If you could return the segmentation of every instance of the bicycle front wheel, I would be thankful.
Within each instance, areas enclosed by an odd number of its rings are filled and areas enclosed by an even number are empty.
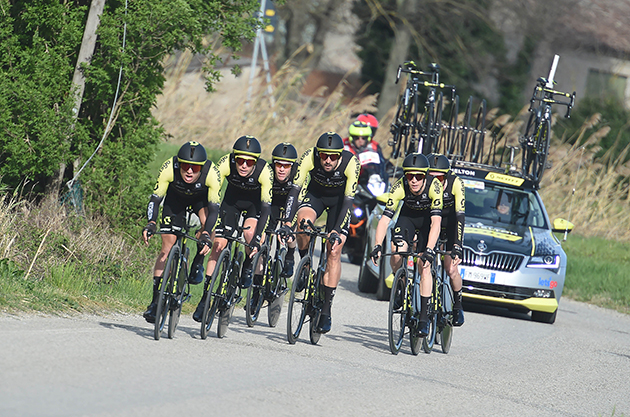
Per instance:
[[[288,305],[287,318],[287,339],[290,344],[295,344],[299,336],[303,326],[306,315],[306,307],[308,303],[308,287],[311,270],[311,260],[309,256],[305,256],[300,262],[297,269],[297,272],[294,276],[291,292]]]
[[[310,330],[309,334],[310,340],[312,344],[316,344],[319,342],[321,335],[317,330],[318,324],[321,317],[321,305],[323,304],[323,300],[320,298],[320,294],[323,294],[323,290],[321,282],[321,276],[319,276],[313,286],[317,285],[314,292],[314,302],[310,304],[318,307],[311,309],[311,317],[309,329]]]
[[[269,254],[269,249],[267,245],[263,245],[260,250],[255,256],[252,264],[255,272],[258,271],[259,265],[262,265],[262,276],[260,280],[255,277],[259,274],[254,273],[254,279],[252,284],[247,290],[245,310],[246,310],[246,322],[249,327],[253,327],[255,323],[258,319],[261,308],[264,301],[265,285],[265,278],[267,278]]]
[[[545,120],[540,123],[537,134],[535,144],[535,148],[531,170],[532,170],[532,180],[537,183],[541,181],[545,170],[549,145],[550,129],[550,120]]]
[[[400,268],[396,273],[394,281],[392,285],[390,296],[388,315],[388,338],[391,353],[395,355],[400,351],[405,331],[405,325],[407,317],[407,308],[408,310],[407,298],[405,268]]]
[[[275,327],[279,319],[282,309],[286,290],[285,279],[281,275],[283,266],[279,259],[285,259],[286,253],[286,249],[281,247],[279,258],[274,261],[268,273],[270,293],[269,291],[268,310],[268,322],[270,327]]]
[[[440,341],[442,350],[444,354],[446,354],[450,351],[451,343],[452,343],[453,327],[451,324],[446,324],[443,329],[440,336]]]
[[[166,319],[169,313],[172,298],[171,296],[175,283],[177,267],[176,263],[178,263],[180,250],[178,245],[173,245],[169,253],[165,267],[162,280],[159,287],[159,295],[156,312],[156,318],[154,326],[154,336],[155,340],[159,340],[165,325]]]
[[[215,318],[218,307],[224,296],[221,291],[225,286],[227,282],[227,275],[229,267],[229,261],[230,251],[226,248],[220,254],[209,282],[206,282],[206,297],[204,305],[204,310],[202,315],[203,319],[201,325],[201,338],[206,339]]]
[[[173,292],[173,297],[172,301],[173,305],[171,304],[168,331],[168,338],[172,339],[178,324],[184,299],[187,295],[184,289],[187,282],[187,266],[185,262],[176,262],[179,266],[173,269],[173,282],[176,282],[176,286]],[[188,259],[188,254],[186,254],[184,258]],[[179,255],[176,261],[180,259]]]

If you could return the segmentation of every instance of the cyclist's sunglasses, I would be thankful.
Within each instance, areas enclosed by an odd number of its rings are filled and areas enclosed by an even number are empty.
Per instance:
[[[240,165],[247,164],[248,167],[251,167],[258,161],[251,159],[239,157],[236,157],[235,160],[237,165]]]
[[[352,136],[353,140],[355,140],[362,139],[367,141],[369,138],[369,136]]]
[[[405,175],[408,181],[410,181],[415,178],[417,181],[421,181],[425,176],[425,174],[421,173],[406,173]]]
[[[430,175],[437,178],[438,180],[442,181],[444,178],[446,174],[442,172],[430,172]]]
[[[335,153],[331,153],[319,152],[319,156],[322,161],[327,161],[325,160],[329,159],[333,162],[337,161],[340,157],[340,154]]]
[[[200,171],[202,167],[202,165],[193,164],[187,163],[180,163],[180,166],[183,171],[186,172],[190,169],[192,169],[193,173],[196,173]]]
[[[278,168],[290,169],[292,167],[293,163],[289,162],[282,162],[276,161],[275,163],[275,167]]]

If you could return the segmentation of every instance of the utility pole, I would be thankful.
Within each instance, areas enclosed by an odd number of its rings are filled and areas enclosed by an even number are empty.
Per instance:
[[[246,106],[248,109],[251,100],[253,84],[257,65],[258,53],[259,47],[262,53],[264,70],[266,71],[267,91],[271,107],[275,105],[271,83],[270,69],[269,64],[265,40],[262,32],[262,28],[258,28],[254,45],[254,48],[251,65],[251,69],[249,83],[247,95]],[[261,5],[259,19],[261,19],[265,14],[266,4],[266,0],[261,0]]]
[[[71,136],[74,131],[75,124],[80,110],[85,87],[85,78],[81,69],[82,63],[88,63],[94,52],[97,37],[96,32],[100,22],[100,17],[104,11],[105,0],[92,0],[77,61],[73,77],[72,88],[74,92],[74,103],[72,111],[72,115]],[[53,189],[59,191],[62,183],[66,165],[62,162],[60,166],[57,178],[53,182]]]

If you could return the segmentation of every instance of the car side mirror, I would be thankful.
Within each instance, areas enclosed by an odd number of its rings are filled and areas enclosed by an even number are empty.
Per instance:
[[[559,218],[555,218],[557,219],[554,219],[553,224],[552,231],[556,233],[568,233],[572,231],[574,227],[574,224],[567,220]]]

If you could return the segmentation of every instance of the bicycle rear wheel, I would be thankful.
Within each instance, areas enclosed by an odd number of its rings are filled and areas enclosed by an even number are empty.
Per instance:
[[[449,116],[449,123],[447,128],[445,132],[443,132],[444,139],[442,142],[442,149],[440,149],[441,153],[445,155],[449,158],[451,158],[454,152],[456,144],[457,134],[457,130],[458,126],[457,123],[459,107],[459,96],[455,96],[455,98],[451,104]]]
[[[429,331],[428,335],[423,338],[422,343],[422,347],[425,353],[429,354],[432,351],[435,340],[437,329],[437,302],[439,295],[439,289],[436,283],[435,278],[433,284],[433,289],[431,301],[429,308],[428,314],[429,326]]]
[[[484,147],[485,130],[486,108],[486,102],[484,98],[480,104],[478,111],[474,129],[472,133],[471,142],[471,162],[482,162]]]
[[[308,293],[309,279],[311,271],[311,258],[308,255],[299,262],[299,264],[293,282],[288,305],[287,318],[287,339],[290,344],[295,344],[299,336],[303,326],[306,315],[306,308],[308,301]]]
[[[171,304],[168,331],[168,338],[172,339],[178,324],[183,303],[187,295],[184,289],[187,282],[187,266],[185,262],[176,262],[179,268],[173,269],[174,274],[177,270],[177,279],[173,281],[176,282],[176,289],[173,293],[173,306]],[[188,252],[184,257],[188,260]],[[180,260],[180,257],[176,258]]]
[[[453,327],[451,324],[446,324],[443,329],[440,335],[440,340],[441,346],[443,353],[447,354],[450,350],[451,344],[452,343]]]
[[[390,295],[388,315],[388,337],[391,354],[397,355],[400,350],[404,336],[407,317],[407,310],[409,306],[407,304],[407,297],[406,272],[404,268],[400,268],[396,273]]]
[[[179,247],[176,243],[170,250],[165,267],[162,280],[159,287],[159,295],[157,304],[155,324],[154,325],[154,336],[155,340],[159,340],[170,310],[172,292],[175,285],[177,267],[175,264],[179,257]]]
[[[443,109],[444,106],[443,101],[443,92],[439,92],[438,99],[435,104],[434,115],[430,132],[430,148],[431,153],[439,153],[439,150],[442,145],[441,143],[442,135],[442,131],[443,123],[442,125]]]
[[[287,291],[285,278],[281,276],[283,266],[280,260],[284,260],[286,255],[286,248],[282,247],[279,256],[268,270],[269,293],[268,308],[268,322],[270,327],[275,327],[279,319],[282,309],[285,295]]]
[[[530,178],[530,172],[534,154],[534,140],[535,130],[540,123],[540,121],[532,111],[529,117],[523,137],[520,139],[522,152],[522,172],[525,177]]]
[[[256,254],[252,263],[254,271],[257,271],[258,265],[262,262],[262,278],[261,282],[256,282],[256,278],[247,290],[245,310],[246,310],[246,322],[249,327],[253,327],[255,323],[258,319],[261,308],[264,301],[265,285],[265,278],[267,277],[269,254],[269,249],[267,245],[263,245],[258,253]],[[253,274],[255,278],[257,274]]]
[[[220,254],[211,278],[205,284],[206,297],[204,306],[203,319],[201,325],[201,338],[206,339],[215,318],[218,306],[223,299],[222,297],[221,290],[227,282],[227,275],[229,268],[229,263],[230,251],[226,248]]]
[[[468,150],[468,145],[470,134],[472,129],[470,124],[472,111],[472,101],[474,97],[470,96],[467,102],[462,123],[458,130],[456,149],[455,150],[455,156],[461,157],[462,160],[467,161],[469,156],[467,154]]]

